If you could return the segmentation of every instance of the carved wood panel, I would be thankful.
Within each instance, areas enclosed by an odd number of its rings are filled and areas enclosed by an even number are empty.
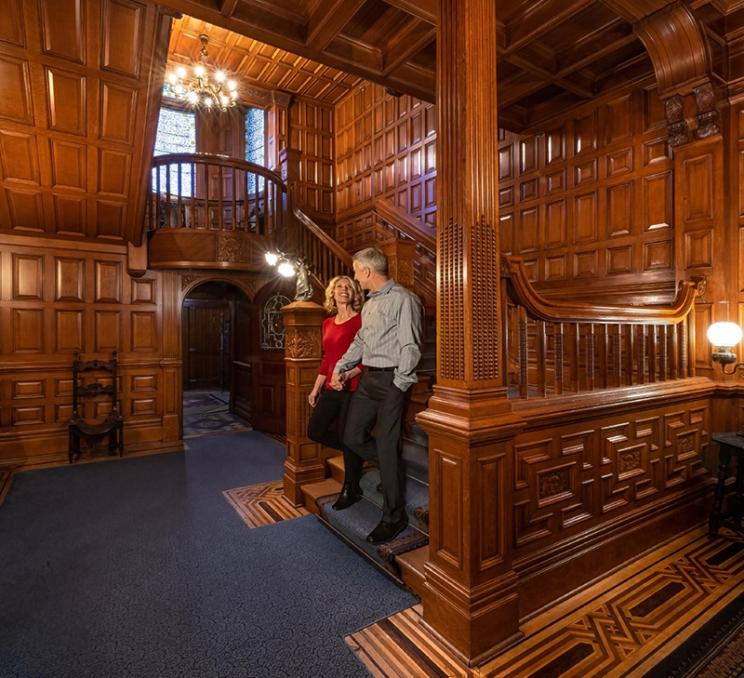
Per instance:
[[[0,231],[20,233],[45,233],[83,237],[100,237],[115,240],[136,240],[141,236],[144,187],[143,178],[150,163],[156,118],[155,107],[164,62],[168,27],[155,4],[123,0],[12,0],[10,12],[5,11],[0,38]]]
[[[696,400],[526,432],[517,436],[514,445],[514,547],[529,549],[563,538],[606,520],[641,507],[645,502],[707,473],[704,460],[711,430],[709,400]]]
[[[333,107],[309,100],[298,99],[293,101],[289,110],[289,128],[290,140],[289,147],[300,151],[299,201],[301,205],[306,205],[317,212],[332,215],[335,209],[333,169]]]
[[[674,289],[674,219],[673,166],[667,151],[663,109],[654,90],[640,90],[591,103],[547,124],[544,132],[520,136],[504,132],[499,154],[499,195],[503,250],[524,257],[535,282],[573,292],[601,287],[665,288],[668,294]]]
[[[371,243],[372,239],[365,207],[375,197],[384,197],[418,218],[434,231],[436,224],[436,109],[434,105],[406,95],[392,96],[380,86],[366,82],[356,88],[336,106],[335,128],[336,162],[337,239],[349,249],[354,249],[353,241]]]
[[[126,418],[125,435],[127,449],[164,446],[166,441],[176,439],[165,419],[178,419],[181,401],[171,398],[165,406],[167,382],[165,376],[174,362],[180,365],[177,338],[162,330],[164,307],[177,304],[177,287],[163,284],[174,274],[150,272],[135,280],[126,273],[126,247],[119,245],[100,245],[48,239],[34,245],[28,237],[4,236],[0,241],[0,326],[7,329],[0,334],[0,463],[35,463],[65,458],[67,442],[66,424],[71,412],[71,368],[73,351],[107,359],[115,349],[119,353],[121,410]],[[89,416],[103,416],[104,410],[92,403]]]

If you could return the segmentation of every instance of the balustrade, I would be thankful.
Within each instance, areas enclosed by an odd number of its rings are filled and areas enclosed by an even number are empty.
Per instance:
[[[283,237],[286,226],[286,187],[279,175],[261,166],[235,158],[211,154],[194,153],[161,155],[154,158],[151,176],[151,187],[147,215],[149,229],[182,228],[205,230],[235,230],[275,238]]]

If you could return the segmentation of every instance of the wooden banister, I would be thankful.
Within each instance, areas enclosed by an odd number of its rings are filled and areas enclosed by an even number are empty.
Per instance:
[[[695,376],[695,300],[698,293],[698,282],[682,282],[674,302],[666,306],[629,306],[599,305],[542,298],[530,283],[522,260],[517,257],[502,257],[502,296],[506,300],[504,344],[509,366],[509,396],[523,399],[537,398],[679,380]]]
[[[511,282],[513,299],[526,308],[533,317],[552,322],[577,322],[657,324],[677,324],[687,316],[694,305],[697,294],[697,283],[690,281],[681,282],[675,299],[669,306],[632,306],[600,305],[544,298],[535,289],[530,282],[522,259],[518,257],[504,257],[505,270],[503,275]]]
[[[383,198],[376,198],[373,203],[375,212],[385,221],[393,225],[403,235],[413,240],[430,253],[436,255],[436,239],[424,230],[421,226],[410,214]]]
[[[353,267],[352,255],[347,251],[299,208],[295,208],[292,213],[304,228],[299,229],[297,240],[297,247],[300,253],[311,266],[315,277],[324,284],[328,283],[332,278],[338,275],[349,275]]]

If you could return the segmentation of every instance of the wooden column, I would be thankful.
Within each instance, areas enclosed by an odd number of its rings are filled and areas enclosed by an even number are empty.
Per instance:
[[[300,165],[301,153],[298,149],[285,148],[279,153],[280,167],[280,174],[287,187],[287,203],[286,208],[290,213],[297,204],[299,199]],[[284,235],[283,242],[276,243],[288,251],[296,251],[299,244],[299,236],[297,229],[301,226],[293,214],[288,214],[287,231]]]
[[[287,458],[284,465],[284,493],[296,506],[303,505],[301,486],[325,478],[325,467],[321,454],[321,446],[307,438],[307,426],[309,419],[308,395],[315,381],[321,361],[321,337],[322,323],[326,316],[325,310],[316,303],[295,301],[282,309],[285,332],[286,407]]]
[[[519,637],[516,577],[511,564],[512,526],[513,440],[521,421],[511,413],[506,394],[506,363],[503,346],[503,313],[500,291],[500,248],[498,224],[497,41],[496,3],[491,0],[440,0],[437,34],[438,182],[437,275],[437,384],[427,410],[416,417],[429,435],[430,513],[430,552],[425,568],[426,592],[423,599],[425,620],[471,665],[481,663]]]
[[[407,240],[397,239],[383,245],[382,249],[386,256],[388,261],[389,275],[402,285],[412,290],[414,287],[415,274],[414,269],[414,260],[416,252],[416,243],[412,240]]]

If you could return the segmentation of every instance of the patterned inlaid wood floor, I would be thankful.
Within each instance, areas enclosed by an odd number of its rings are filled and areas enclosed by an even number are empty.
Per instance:
[[[0,505],[3,503],[9,491],[12,480],[13,475],[13,471],[9,469],[0,469]]]
[[[421,606],[417,605],[346,637],[346,642],[374,676],[460,676],[469,678],[504,677],[538,677],[641,676],[688,638],[709,619],[744,591],[744,540],[730,533],[713,540],[708,539],[705,528],[698,528],[631,564],[608,578],[522,625],[525,640],[479,669],[470,669],[459,663],[427,629],[423,622]]]
[[[283,491],[283,480],[271,481],[273,482],[251,485],[223,491],[224,496],[235,509],[248,527],[254,528],[308,515],[308,511],[301,507],[296,508],[285,497]]]

